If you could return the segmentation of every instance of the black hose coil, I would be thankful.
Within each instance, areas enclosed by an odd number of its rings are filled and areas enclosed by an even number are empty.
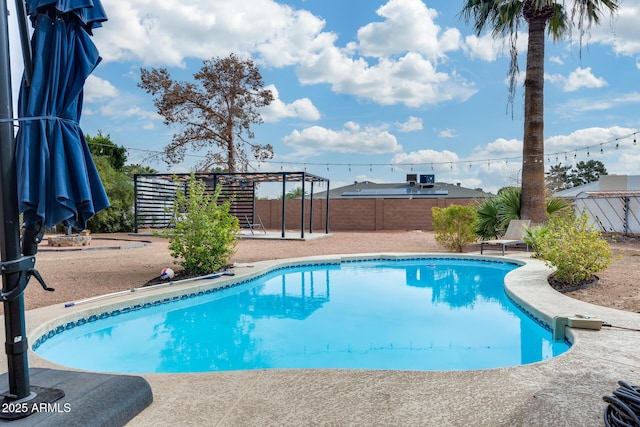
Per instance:
[[[603,400],[610,404],[605,408],[604,415],[605,427],[640,427],[640,387],[632,386],[623,381],[617,381],[621,387],[617,389],[613,392],[613,396],[604,396]]]

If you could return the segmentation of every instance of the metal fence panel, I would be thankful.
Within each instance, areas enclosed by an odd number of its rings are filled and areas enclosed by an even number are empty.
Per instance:
[[[591,225],[604,232],[631,234],[640,234],[640,197],[636,196],[592,196],[588,197],[575,199],[575,209],[578,214],[584,212],[589,216]]]

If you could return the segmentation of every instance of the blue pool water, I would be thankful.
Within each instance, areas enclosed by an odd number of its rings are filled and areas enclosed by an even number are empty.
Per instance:
[[[34,347],[39,355],[58,364],[89,370],[136,373],[221,371],[272,368],[332,368],[420,370],[473,370],[531,363],[552,357],[568,350],[568,344],[552,341],[551,333],[522,312],[506,297],[504,290],[504,276],[518,265],[508,263],[434,258],[430,259],[395,261],[380,260],[284,268],[228,289],[85,323],[40,339]]]

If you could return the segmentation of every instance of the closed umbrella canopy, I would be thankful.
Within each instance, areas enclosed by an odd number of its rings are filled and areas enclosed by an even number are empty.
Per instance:
[[[91,30],[107,20],[99,0],[35,0],[27,3],[29,16],[35,28],[32,39],[33,65],[30,85],[23,80],[18,106],[20,123],[16,144],[16,159],[19,211],[24,214],[23,221],[25,225],[41,223],[46,227],[62,222],[73,226],[78,229],[84,229],[88,219],[101,209],[108,207],[109,203],[79,124],[82,109],[83,87],[87,78],[101,60],[97,49],[90,38]]]
[[[0,190],[0,258],[2,282],[0,298],[3,302],[5,326],[5,351],[7,359],[9,389],[0,400],[4,404],[19,401],[28,402],[29,408],[38,408],[37,403],[50,403],[64,396],[63,390],[30,386],[29,377],[23,291],[33,275],[46,290],[50,290],[35,269],[35,256],[44,226],[49,226],[62,222],[83,229],[91,215],[110,205],[79,125],[85,81],[100,61],[97,49],[89,38],[91,31],[106,19],[99,0],[25,0],[34,29],[31,45],[25,40],[27,32],[23,5],[17,1],[20,29],[26,66],[18,104],[19,130],[15,140],[12,127],[5,114],[11,117],[11,84],[7,69],[0,70],[0,175],[3,181]],[[3,65],[9,64],[7,20],[4,15],[0,20],[0,58]],[[22,410],[20,405],[9,405],[18,409],[0,412],[0,419],[16,419],[35,413],[37,409]],[[19,242],[18,209],[23,215],[24,228],[22,249]],[[6,1],[0,0],[0,9],[6,10]]]

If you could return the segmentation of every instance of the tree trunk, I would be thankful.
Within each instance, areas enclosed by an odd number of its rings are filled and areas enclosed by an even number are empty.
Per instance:
[[[236,166],[236,161],[234,140],[233,127],[233,123],[230,118],[227,125],[227,166],[228,172],[233,173],[237,173]]]
[[[529,219],[534,224],[546,223],[546,213],[544,166],[544,60],[546,19],[542,17],[535,17],[528,22],[528,47],[526,67],[523,151],[521,219]]]

